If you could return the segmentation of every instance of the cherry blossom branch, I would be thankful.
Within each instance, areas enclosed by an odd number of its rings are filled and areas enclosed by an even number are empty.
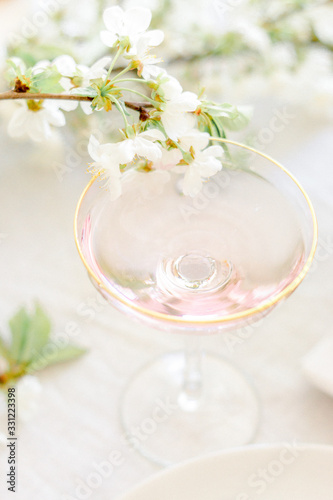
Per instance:
[[[41,93],[17,92],[11,90],[1,93],[0,93],[0,100],[18,99],[39,100],[48,99],[65,100],[88,101],[92,101],[93,98],[86,96],[79,96],[68,94],[63,94]]]
[[[12,90],[0,93],[0,100],[20,99],[35,100],[53,99],[54,100],[64,100],[87,101],[92,101],[94,98],[87,96],[81,96],[69,94],[63,94],[41,93],[17,92]],[[125,106],[130,109],[137,111],[144,114],[147,107],[148,108],[152,108],[153,104],[146,102],[135,102],[125,101]]]

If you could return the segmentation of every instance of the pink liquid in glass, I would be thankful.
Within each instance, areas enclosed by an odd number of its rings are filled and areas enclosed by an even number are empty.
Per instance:
[[[259,176],[248,171],[240,171],[232,178],[232,182],[222,184],[217,177],[210,180],[196,199],[181,196],[176,180],[167,183],[157,192],[147,192],[146,186],[147,174],[137,172],[124,185],[123,195],[114,202],[109,199],[107,192],[100,192],[98,201],[86,216],[81,237],[81,243],[86,259],[94,272],[112,294],[129,304],[134,304],[147,310],[189,320],[216,319],[257,307],[272,299],[298,276],[305,263],[304,237],[298,213],[291,201],[271,183]]]

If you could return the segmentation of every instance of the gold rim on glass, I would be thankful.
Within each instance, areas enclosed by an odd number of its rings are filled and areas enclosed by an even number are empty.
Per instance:
[[[139,306],[118,295],[106,287],[100,279],[94,272],[86,260],[80,247],[78,231],[78,215],[85,196],[89,189],[99,176],[99,173],[93,177],[88,184],[81,195],[76,208],[74,219],[74,230],[75,242],[81,259],[89,274],[93,279],[105,292],[116,300],[137,313],[158,320],[169,322],[175,324],[201,325],[218,324],[226,323],[253,316],[268,309],[290,295],[299,285],[305,277],[313,261],[317,245],[318,235],[318,227],[317,220],[313,206],[306,192],[297,180],[287,169],[267,155],[253,148],[237,142],[225,139],[215,138],[210,138],[212,140],[240,147],[247,150],[255,153],[273,163],[291,178],[303,195],[309,208],[312,217],[313,229],[313,237],[311,249],[308,258],[299,274],[286,288],[271,299],[265,301],[260,305],[254,308],[250,308],[244,311],[219,318],[211,319],[204,318],[200,319],[192,320],[153,311]]]

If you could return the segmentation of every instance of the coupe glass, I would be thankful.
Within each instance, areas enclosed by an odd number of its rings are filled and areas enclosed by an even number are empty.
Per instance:
[[[75,217],[75,237],[79,253],[94,285],[111,304],[129,316],[159,329],[188,335],[188,346],[184,351],[168,353],[152,361],[135,373],[128,382],[122,395],[120,410],[122,427],[130,443],[149,459],[161,464],[171,464],[203,453],[250,442],[254,438],[260,414],[256,392],[246,376],[227,360],[213,353],[203,353],[198,344],[203,335],[239,328],[263,317],[279,302],[290,295],[303,280],[314,257],[317,239],[317,224],[313,208],[307,194],[291,174],[274,160],[250,147],[227,140],[213,139],[223,147],[222,170],[206,182],[200,194],[193,198],[182,195],[182,176],[171,171],[169,181],[156,183],[156,174],[132,171],[123,174],[122,194],[115,202],[94,176],[79,200]]]

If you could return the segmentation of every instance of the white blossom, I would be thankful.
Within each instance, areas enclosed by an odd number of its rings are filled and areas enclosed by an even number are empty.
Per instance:
[[[23,100],[17,103],[18,108],[14,111],[8,124],[8,134],[12,137],[16,137],[27,136],[31,139],[37,142],[41,142],[46,139],[50,139],[53,135],[51,126],[60,127],[65,125],[65,117],[60,108],[63,104],[63,102],[52,100],[46,100],[41,103],[35,101],[25,102]]]
[[[329,5],[323,5],[316,8],[313,11],[310,15],[313,25],[313,29],[315,33],[319,40],[323,43],[331,46],[333,43],[333,28],[332,30],[333,22],[333,8],[331,4]]]
[[[136,135],[134,139],[127,139],[127,142],[131,142],[132,144],[134,155],[146,158],[151,161],[154,162],[162,157],[162,148],[154,142],[158,140],[162,141],[165,140],[165,136],[160,130],[154,129],[150,129],[148,130]]]
[[[161,115],[161,121],[167,134],[172,140],[176,141],[179,137],[184,135],[193,128],[196,119],[188,113],[195,111],[200,102],[196,94],[192,92],[186,91],[184,92],[180,84],[176,78],[168,76],[168,79],[160,84],[158,92],[161,97],[165,102],[163,105],[163,111]]]
[[[165,140],[164,134],[160,131],[156,129],[151,129],[138,134],[133,138],[129,138],[119,142],[115,143],[100,144],[98,140],[92,135],[88,145],[88,152],[95,162],[90,166],[95,169],[103,171],[103,176],[107,179],[107,183],[110,189],[111,197],[115,201],[121,194],[121,175],[120,165],[125,165],[131,162],[136,157],[143,158],[153,162],[162,157],[162,148],[154,141],[161,140]]]
[[[59,73],[65,75],[69,77],[74,76],[76,64],[73,58],[69,56],[65,55],[57,58],[52,62],[45,60],[39,61],[32,69],[32,74],[37,74],[54,65],[55,65]],[[59,102],[58,107],[63,110],[67,112],[71,111],[77,108],[79,102],[72,100],[64,100]],[[69,90],[71,86],[70,82],[68,78],[61,78],[60,83],[63,88],[65,93]],[[86,104],[91,104],[89,103],[83,103]]]
[[[134,7],[124,11],[120,6],[114,6],[106,9],[103,14],[104,23],[107,29],[101,32],[101,39],[104,44],[110,47],[116,46],[114,45],[125,40],[128,49],[134,47],[139,38],[148,28],[150,24],[152,16],[151,12],[149,9],[141,7]]]
[[[102,170],[110,191],[111,199],[114,200],[120,196],[121,192],[121,185],[120,178],[121,176],[120,165],[126,164],[132,160],[134,156],[133,145],[125,141],[114,143],[100,144],[98,140],[92,135],[91,135],[88,146],[88,151],[94,162],[91,166],[97,170]]]
[[[135,47],[129,50],[128,55],[125,55],[125,57],[131,59],[136,65],[138,69],[138,75],[142,77],[147,80],[152,76],[158,71],[156,64],[162,61],[162,59],[150,54],[149,53],[150,49],[159,45],[163,42],[164,37],[164,33],[160,30],[151,30],[139,37]]]
[[[107,72],[105,67],[111,64],[112,57],[104,57],[95,62],[91,67],[80,64],[76,64],[75,60],[70,55],[63,55],[56,58],[53,63],[61,74],[66,77],[61,79],[61,84],[68,93],[73,87],[71,80],[77,76],[80,80],[80,87],[86,87],[90,84],[90,80],[106,77]],[[70,111],[76,109],[78,105],[78,101],[67,101],[62,107],[63,110]],[[80,105],[85,114],[89,115],[93,113],[90,102],[80,102]]]
[[[92,79],[104,78],[106,76],[107,72],[106,68],[111,64],[112,58],[107,56],[106,56],[99,59],[90,67],[80,64],[79,63],[78,68],[81,73],[83,80],[82,86],[88,85]]]
[[[182,186],[183,193],[192,197],[196,196],[200,191],[204,180],[216,174],[222,167],[221,161],[216,158],[222,158],[223,152],[221,147],[216,145],[208,146],[210,135],[195,129],[187,135],[181,138],[180,141],[181,146],[192,154],[193,158],[192,162],[188,165],[177,167],[173,170],[185,173]]]
[[[176,166],[181,160],[182,158],[182,154],[179,149],[175,148],[168,150],[164,148],[161,148],[161,157],[155,161],[154,166],[155,169],[160,170],[169,170]]]
[[[302,12],[300,13],[296,13],[288,19],[288,27],[289,29],[297,39],[304,43],[309,43],[311,39],[312,35],[312,27],[307,14],[305,16]]]

